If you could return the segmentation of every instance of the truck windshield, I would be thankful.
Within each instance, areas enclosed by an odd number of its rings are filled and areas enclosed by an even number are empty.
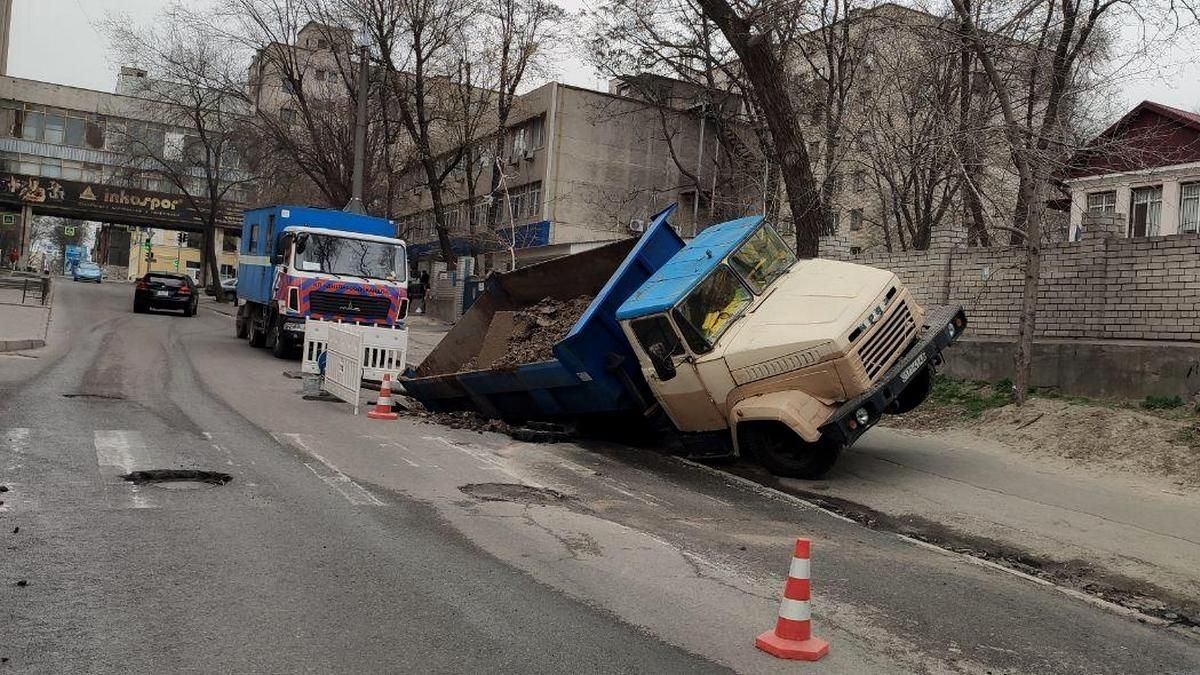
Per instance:
[[[403,280],[406,272],[403,246],[366,240],[312,233],[299,233],[295,240],[295,265],[298,270],[381,279]]]
[[[772,227],[764,223],[736,250],[729,260],[731,265],[756,294],[760,294],[795,262],[795,256]]]
[[[674,310],[676,322],[692,350],[697,353],[707,353],[732,322],[750,304],[752,296],[749,290],[726,265],[718,265],[708,277],[692,290]]]

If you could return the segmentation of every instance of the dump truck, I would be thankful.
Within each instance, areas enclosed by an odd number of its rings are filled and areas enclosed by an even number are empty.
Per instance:
[[[799,260],[763,215],[713,225],[686,243],[668,223],[673,207],[657,215],[641,236],[487,278],[483,293],[442,341],[403,383],[407,393],[434,411],[472,410],[484,416],[509,420],[607,420],[610,427],[636,419],[665,419],[683,451],[700,456],[746,456],[778,475],[811,479],[823,475],[843,452],[886,414],[904,414],[926,400],[944,349],[959,338],[968,323],[962,307],[921,307],[893,272],[851,263],[821,259]],[[513,326],[513,315],[548,298],[566,301],[584,296],[592,299],[567,334],[539,361],[490,367]]]
[[[390,354],[402,354],[407,342],[407,261],[404,241],[394,238],[395,228],[387,219],[329,209],[289,205],[276,205],[245,211],[240,245],[237,293],[241,302],[235,320],[236,337],[249,340],[251,346],[269,348],[279,358],[290,358],[303,352],[305,371],[315,371],[323,342],[304,339],[330,322],[373,338],[364,341],[370,350],[372,342],[387,342]],[[404,367],[402,355],[391,369],[397,375]]]

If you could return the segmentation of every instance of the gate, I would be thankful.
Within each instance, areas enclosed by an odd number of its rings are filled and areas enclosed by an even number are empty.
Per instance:
[[[358,333],[338,327],[329,327],[327,331],[326,357],[326,367],[322,385],[325,390],[352,405],[355,415],[357,415],[363,375],[363,338]]]
[[[305,322],[305,338],[302,356],[302,372],[315,374],[320,372],[318,361],[321,353],[325,351],[330,329],[336,327],[344,331],[349,331],[361,336],[363,378],[373,381],[382,381],[384,375],[388,374],[394,382],[405,369],[408,337],[408,329],[350,324],[310,319]]]

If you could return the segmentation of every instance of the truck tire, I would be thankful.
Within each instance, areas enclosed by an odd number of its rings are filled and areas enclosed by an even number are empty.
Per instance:
[[[268,341],[272,353],[276,358],[283,359],[287,359],[291,357],[291,349],[287,341],[283,336],[282,321],[272,321],[272,325],[270,329],[270,338]]]
[[[934,368],[927,366],[920,371],[907,385],[901,393],[887,408],[886,412],[890,414],[902,415],[915,409],[927,399],[932,389],[934,377]]]
[[[255,321],[252,317],[248,317],[249,327],[249,346],[259,348],[266,346],[267,336],[265,327],[260,329]]]
[[[836,463],[842,448],[840,444],[823,438],[815,443],[806,442],[785,425],[778,422],[748,422],[739,425],[740,448],[755,461],[775,475],[786,477],[806,479],[819,479]]]
[[[248,312],[244,311],[246,306],[239,307],[235,319],[235,334],[238,339],[246,339],[249,335],[249,327],[250,319],[246,316]]]

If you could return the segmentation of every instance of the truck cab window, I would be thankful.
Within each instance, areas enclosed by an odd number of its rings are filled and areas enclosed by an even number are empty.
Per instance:
[[[726,265],[719,265],[673,309],[676,322],[693,352],[706,354],[737,317],[749,306],[752,296],[749,290]]]
[[[679,337],[665,315],[657,315],[649,317],[633,320],[630,327],[643,351],[647,354],[651,354],[651,348],[655,345],[661,345],[665,354],[676,356],[684,354],[684,349]]]
[[[762,294],[769,285],[790,268],[795,261],[795,256],[771,226],[764,223],[750,236],[741,245],[729,259],[730,264],[751,288],[755,294]]]

